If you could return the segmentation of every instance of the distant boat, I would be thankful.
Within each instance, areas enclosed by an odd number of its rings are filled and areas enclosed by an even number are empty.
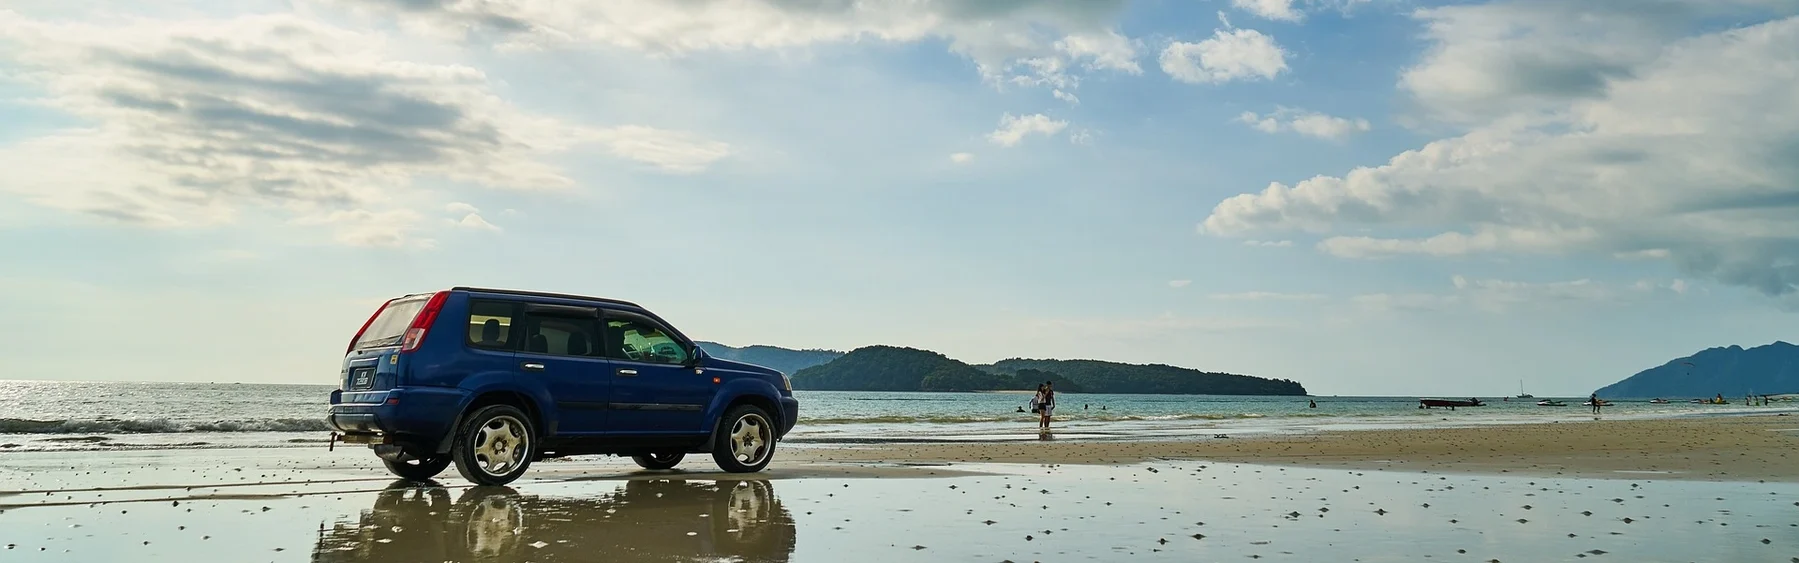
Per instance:
[[[1657,398],[1649,401],[1649,403],[1654,404],[1667,404],[1671,402],[1665,399]]]
[[[1562,401],[1549,399],[1539,400],[1536,404],[1538,406],[1566,406],[1566,403]]]
[[[1443,407],[1453,409],[1457,407],[1472,407],[1483,406],[1483,403],[1477,399],[1456,400],[1435,398],[1420,399],[1420,408],[1428,408]]]
[[[1523,387],[1522,380],[1520,380],[1520,394],[1515,397],[1524,399],[1533,398],[1535,397],[1528,393],[1524,392]]]

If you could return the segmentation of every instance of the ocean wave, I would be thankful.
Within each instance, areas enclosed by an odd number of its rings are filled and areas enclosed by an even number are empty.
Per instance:
[[[294,418],[193,422],[172,421],[164,419],[136,420],[107,419],[95,420],[39,420],[0,418],[0,434],[143,434],[209,432],[298,432],[329,431],[330,427],[321,419]]]

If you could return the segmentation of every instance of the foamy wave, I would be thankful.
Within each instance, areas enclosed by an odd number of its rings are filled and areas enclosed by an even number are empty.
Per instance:
[[[271,419],[201,422],[180,422],[163,419],[139,420],[50,420],[0,419],[0,434],[141,434],[207,432],[306,432],[331,430],[323,419],[305,419],[285,418]]]

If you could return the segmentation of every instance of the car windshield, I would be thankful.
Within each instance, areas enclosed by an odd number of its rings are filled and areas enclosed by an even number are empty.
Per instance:
[[[386,306],[369,325],[355,344],[355,349],[362,349],[389,346],[399,343],[412,320],[422,308],[426,300],[426,296],[418,296],[398,300]]]

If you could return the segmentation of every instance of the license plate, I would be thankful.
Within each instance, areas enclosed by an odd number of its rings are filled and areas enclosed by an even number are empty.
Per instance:
[[[372,386],[372,372],[368,371],[356,371],[353,376],[353,387],[358,388],[367,388]]]

